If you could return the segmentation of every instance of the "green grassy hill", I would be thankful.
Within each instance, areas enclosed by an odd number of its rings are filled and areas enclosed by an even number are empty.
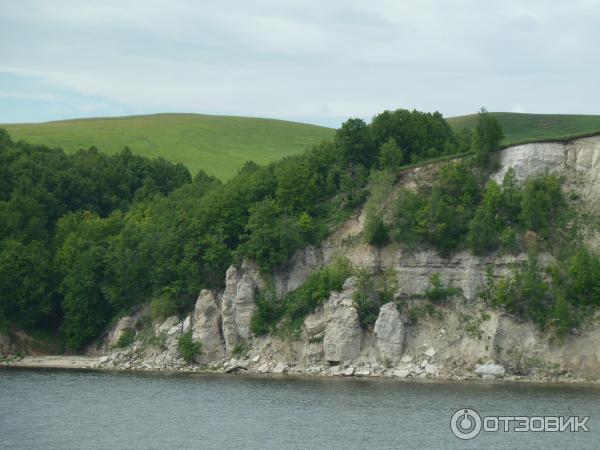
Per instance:
[[[94,146],[106,153],[116,153],[126,146],[136,153],[150,157],[162,157],[185,164],[194,175],[200,168],[224,180],[232,177],[243,164],[249,160],[264,164],[301,151],[316,143],[333,136],[334,129],[295,122],[258,118],[193,114],[157,114],[153,115],[81,119],[31,124],[8,124],[0,126],[8,131],[14,140],[24,140],[31,143],[63,148],[67,153]],[[505,132],[505,145],[530,141],[565,138],[600,132],[600,115],[575,115],[529,114],[497,112],[492,114],[501,122]],[[476,121],[476,114],[447,118],[454,129],[472,128]]]
[[[498,119],[503,127],[506,136],[503,142],[505,145],[538,140],[560,139],[595,133],[600,133],[600,115],[576,115],[554,114],[532,114],[497,112],[491,114]],[[470,128],[474,127],[477,118],[476,114],[447,118],[451,126],[455,129]]]
[[[257,118],[192,114],[157,114],[153,115],[68,120],[33,124],[7,124],[0,127],[6,129],[14,140],[23,140],[31,143],[63,148],[66,152],[74,152],[81,148],[93,146],[106,153],[115,153],[127,146],[135,153],[150,157],[161,156],[169,160],[184,163],[194,175],[200,168],[222,179],[231,178],[246,161],[251,160],[261,165],[291,154],[300,152],[314,144],[333,136],[333,129],[295,122]]]

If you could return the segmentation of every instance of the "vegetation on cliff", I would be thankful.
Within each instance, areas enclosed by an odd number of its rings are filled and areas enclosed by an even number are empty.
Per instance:
[[[401,110],[380,113],[369,124],[359,119],[350,119],[336,132],[334,138],[299,154],[262,167],[248,161],[234,178],[225,184],[201,171],[193,177],[183,165],[133,155],[127,150],[108,157],[91,148],[68,156],[61,150],[13,142],[3,131],[0,140],[0,321],[27,327],[59,330],[69,348],[77,351],[99,335],[112,319],[151,299],[156,317],[189,310],[200,288],[221,288],[227,266],[244,258],[254,259],[265,274],[284,265],[298,248],[317,243],[369,196],[364,237],[375,246],[397,241],[405,245],[434,247],[444,255],[465,247],[479,254],[495,250],[516,251],[525,247],[532,232],[540,246],[556,244],[557,229],[565,226],[565,203],[558,178],[548,174],[518,186],[509,173],[501,185],[487,181],[490,152],[499,147],[502,131],[484,109],[480,114],[481,127],[456,134],[441,115]],[[273,331],[278,322],[292,330],[333,290],[338,290],[349,272],[340,265],[315,274],[306,285],[279,302],[267,297],[259,298],[252,328],[258,334]],[[442,166],[434,183],[397,193],[388,217],[389,196],[403,167],[427,161],[467,154],[475,156]],[[360,289],[355,299],[363,327],[372,325],[378,305],[390,292],[369,296]],[[570,286],[581,278],[578,264],[571,279],[568,270],[556,270],[555,278]],[[596,302],[596,297],[583,301],[564,296],[562,310],[580,310],[571,305]]]

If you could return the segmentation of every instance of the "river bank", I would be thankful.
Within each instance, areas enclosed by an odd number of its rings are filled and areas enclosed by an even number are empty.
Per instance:
[[[203,367],[192,365],[181,367],[132,367],[104,366],[102,357],[49,355],[6,358],[0,361],[0,368],[28,369],[88,370],[102,372],[184,374],[199,373],[217,375],[238,375],[255,377],[302,378],[312,379],[321,378],[383,379],[410,382],[440,382],[477,383],[515,383],[587,385],[594,386],[600,386],[600,380],[573,377],[569,374],[563,375],[521,375],[487,376],[478,374],[474,372],[459,375],[447,374],[428,374],[424,372],[421,376],[407,376],[397,369],[367,371],[363,368],[333,366],[327,369],[317,370],[313,368],[307,369],[300,367],[275,367],[268,370],[248,366],[244,368],[244,361],[234,362],[234,370],[230,359],[219,366]]]

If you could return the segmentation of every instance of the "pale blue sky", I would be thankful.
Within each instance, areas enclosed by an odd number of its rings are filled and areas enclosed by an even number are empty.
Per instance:
[[[334,126],[349,116],[368,118],[384,109],[407,108],[441,112],[447,116],[471,113],[483,105],[493,111],[600,114],[600,0],[540,1],[493,1],[309,0],[197,1],[175,0],[111,1],[0,0],[0,122],[31,122],[79,117],[171,112],[190,112],[283,118]]]

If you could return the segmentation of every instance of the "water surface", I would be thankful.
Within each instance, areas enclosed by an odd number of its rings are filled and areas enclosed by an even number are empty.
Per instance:
[[[285,449],[308,448],[390,448],[520,448],[537,449],[560,448],[598,448],[600,440],[600,388],[592,386],[458,383],[413,383],[390,380],[249,377],[245,376],[177,375],[2,369],[0,373],[0,447],[9,449],[30,448],[72,449],[93,448],[161,449],[170,448],[262,448]],[[472,441],[461,441],[450,434],[449,419],[458,408],[472,407],[482,415],[590,415],[590,433],[482,433]]]

